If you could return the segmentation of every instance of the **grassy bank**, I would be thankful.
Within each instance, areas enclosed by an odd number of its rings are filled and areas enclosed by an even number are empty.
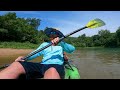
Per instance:
[[[89,49],[100,48],[105,48],[103,47],[76,47],[76,49]]]
[[[35,44],[27,42],[22,43],[18,42],[0,42],[0,48],[8,48],[21,49],[35,49],[41,44]],[[80,49],[87,49],[85,48],[89,49],[98,48],[103,48],[105,47],[77,47],[75,48],[79,50]]]
[[[34,49],[38,47],[39,45],[40,44],[35,44],[27,42],[23,43],[17,42],[0,42],[0,48],[8,48],[21,49]]]

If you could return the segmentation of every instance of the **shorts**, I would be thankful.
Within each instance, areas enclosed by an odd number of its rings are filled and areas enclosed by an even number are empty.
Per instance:
[[[64,79],[65,74],[64,65],[52,64],[44,64],[33,62],[23,62],[19,61],[19,62],[24,68],[26,73],[25,76],[26,79],[32,79],[43,78],[45,71],[49,69],[50,67],[54,67],[57,71],[59,74],[62,80],[63,79]]]

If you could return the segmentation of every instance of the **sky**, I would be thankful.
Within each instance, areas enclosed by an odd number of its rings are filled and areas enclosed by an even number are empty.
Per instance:
[[[41,20],[41,24],[39,26],[38,30],[43,30],[47,27],[51,27],[59,29],[64,35],[71,33],[73,31],[83,27],[90,21],[94,19],[98,18],[102,20],[106,23],[106,25],[95,29],[90,29],[88,28],[76,33],[70,36],[77,37],[83,34],[86,34],[86,36],[92,36],[98,34],[98,31],[103,30],[107,30],[105,29],[109,30],[112,34],[112,32],[116,32],[116,31],[120,25],[120,11],[0,11],[0,16],[5,14],[9,12],[16,12],[17,17],[26,18],[36,18]]]

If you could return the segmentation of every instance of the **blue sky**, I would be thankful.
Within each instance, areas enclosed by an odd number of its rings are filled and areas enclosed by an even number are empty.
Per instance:
[[[12,12],[16,12],[17,17],[26,18],[37,18],[41,19],[41,25],[39,26],[39,30],[40,29],[44,30],[46,26],[51,27],[57,28],[65,35],[77,29],[84,27],[89,21],[94,19],[97,18],[101,19],[102,20],[106,23],[106,25],[95,29],[84,29],[84,30],[74,34],[74,35],[71,36],[78,37],[79,35],[86,34],[88,36],[90,36],[98,34],[98,31],[102,29],[104,30],[106,29],[111,31],[109,32],[116,32],[116,31],[120,25],[120,11],[0,11],[0,15],[4,15],[5,13]]]

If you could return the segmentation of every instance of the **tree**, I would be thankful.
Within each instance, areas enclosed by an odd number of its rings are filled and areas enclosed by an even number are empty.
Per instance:
[[[28,41],[32,43],[37,43],[39,42],[38,38],[39,39],[38,35],[38,31],[37,29],[40,24],[40,20],[35,18],[30,18],[26,20],[27,19],[17,17],[16,14],[17,13],[11,12],[13,13],[8,13],[2,16],[0,16],[0,36],[2,39],[3,37],[5,41],[11,41],[24,42]]]
[[[101,46],[104,46],[107,41],[107,39],[110,35],[110,31],[108,30],[102,30],[98,32],[98,34],[100,38],[99,39]]]
[[[117,45],[120,46],[120,27],[119,27],[116,32],[116,35]]]
[[[86,47],[86,34],[82,34],[82,35],[78,37],[78,41],[79,41],[81,46],[84,47]]]
[[[8,36],[8,30],[6,29],[1,28],[0,31],[0,41],[6,41],[6,38],[4,38]]]
[[[27,18],[26,20],[28,24],[32,26],[35,30],[37,30],[40,24],[41,19],[40,21],[40,19],[32,18]]]
[[[93,46],[101,46],[100,40],[99,42],[100,36],[98,35],[94,35],[92,36]]]
[[[116,34],[115,33],[111,33],[109,37],[107,39],[105,43],[105,47],[117,47],[116,35],[115,37]]]

